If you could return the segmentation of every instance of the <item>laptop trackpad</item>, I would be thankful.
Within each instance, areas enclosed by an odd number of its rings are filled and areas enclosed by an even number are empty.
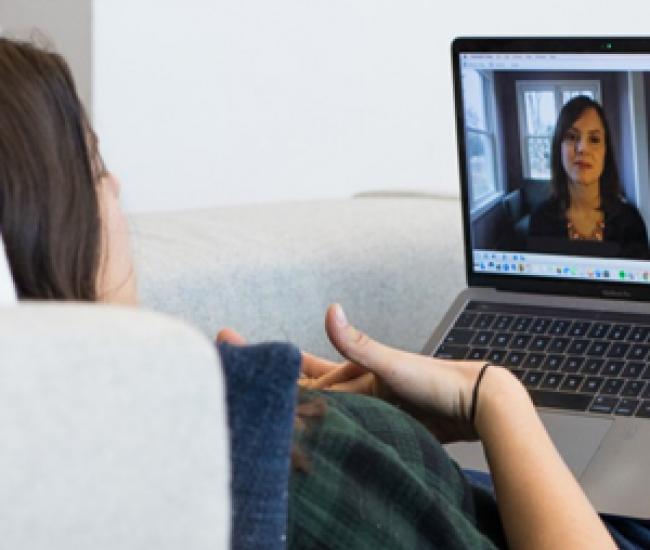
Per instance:
[[[592,418],[581,416],[540,411],[540,416],[549,434],[567,465],[578,480],[598,449],[606,434],[614,423],[613,419],[603,418]]]
[[[538,411],[542,420],[551,438],[563,457],[565,462],[577,479],[581,476],[599,447],[606,434],[613,424],[613,419],[603,418],[594,418],[558,413]],[[445,446],[450,456],[458,462],[461,467],[483,471],[489,471],[480,443],[456,443]]]

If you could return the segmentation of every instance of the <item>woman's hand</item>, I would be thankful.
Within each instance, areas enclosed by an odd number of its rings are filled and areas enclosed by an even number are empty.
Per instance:
[[[340,305],[336,304],[329,307],[326,315],[325,326],[329,339],[337,350],[350,361],[336,369],[330,371],[310,383],[310,387],[318,387],[371,394],[382,398],[407,411],[427,426],[441,442],[477,439],[477,434],[469,419],[473,391],[479,371],[484,363],[471,361],[448,361],[402,351],[384,345],[373,340],[349,323]]]
[[[349,324],[340,305],[336,304],[329,307],[326,315],[325,326],[329,338],[333,345],[348,361],[339,364],[318,358],[310,354],[303,354],[302,377],[299,382],[302,387],[361,393],[382,398],[407,411],[427,426],[441,442],[477,439],[477,434],[469,419],[473,390],[482,362],[447,361],[402,351],[380,344]],[[219,336],[222,340],[233,341],[228,335],[230,331],[222,331]]]

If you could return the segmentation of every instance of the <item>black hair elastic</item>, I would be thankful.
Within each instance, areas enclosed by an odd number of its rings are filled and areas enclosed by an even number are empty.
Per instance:
[[[473,389],[471,406],[470,409],[470,422],[472,426],[474,426],[477,406],[478,390],[483,377],[488,367],[493,365],[487,361],[482,367],[478,375]]]

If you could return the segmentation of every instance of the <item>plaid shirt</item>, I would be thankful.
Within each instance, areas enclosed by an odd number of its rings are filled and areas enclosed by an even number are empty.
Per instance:
[[[495,548],[491,539],[480,530],[480,499],[486,497],[470,486],[456,464],[450,460],[440,444],[422,425],[400,410],[378,399],[357,395],[332,392],[303,392],[301,402],[321,396],[326,400],[327,408],[323,418],[309,422],[308,428],[295,430],[294,441],[309,460],[308,472],[292,471],[289,488],[288,547],[304,550],[322,548],[346,550],[361,549],[419,549],[440,548],[445,550]]]

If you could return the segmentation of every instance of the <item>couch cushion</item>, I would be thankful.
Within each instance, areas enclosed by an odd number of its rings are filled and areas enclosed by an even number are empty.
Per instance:
[[[230,523],[228,446],[225,415],[225,394],[218,359],[212,343],[184,323],[156,314],[130,309],[96,305],[33,303],[0,309],[0,441],[4,442],[0,460],[0,536],[2,548],[62,550],[89,549],[212,549],[228,547]]]
[[[458,199],[384,197],[310,202],[238,206],[188,212],[138,214],[131,217],[136,262],[143,304],[190,321],[210,336],[226,325],[240,330],[250,340],[290,340],[306,350],[329,357],[336,357],[323,330],[324,311],[330,302],[342,302],[351,320],[379,340],[412,351],[420,351],[457,292],[465,286],[460,208]]]

